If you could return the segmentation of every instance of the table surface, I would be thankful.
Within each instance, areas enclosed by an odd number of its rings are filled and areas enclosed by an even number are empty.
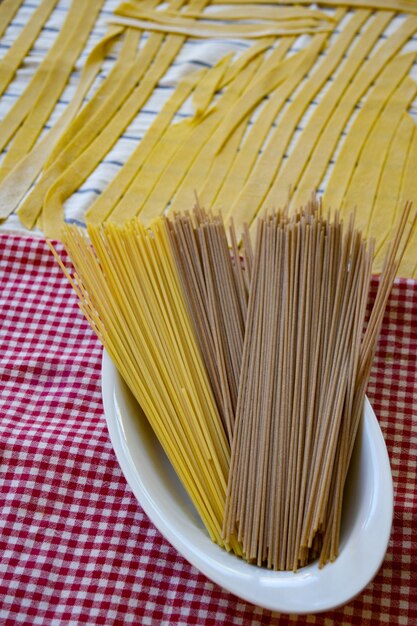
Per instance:
[[[160,535],[136,501],[120,470],[108,436],[101,399],[101,347],[78,308],[76,298],[44,241],[36,238],[2,234],[0,238],[0,329],[0,402],[1,508],[0,521],[0,624],[194,624],[204,626],[226,623],[233,625],[266,624],[417,624],[417,546],[414,534],[417,520],[416,437],[417,381],[417,281],[397,279],[388,307],[368,392],[383,431],[391,460],[395,492],[395,509],[393,531],[385,561],[376,577],[358,597],[338,610],[322,614],[296,617],[275,614],[244,602],[218,587],[186,562]]]

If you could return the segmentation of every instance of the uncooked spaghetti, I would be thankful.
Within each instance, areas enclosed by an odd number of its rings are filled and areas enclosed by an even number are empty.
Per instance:
[[[346,225],[337,214],[326,214],[314,199],[304,208],[292,214],[280,210],[258,219],[256,240],[253,249],[247,227],[238,237],[232,223],[228,231],[221,218],[196,207],[192,213],[157,219],[148,230],[137,219],[120,227],[113,224],[89,227],[90,241],[82,229],[66,225],[62,237],[75,269],[72,275],[60,262],[79,298],[81,308],[136,397],[214,541],[252,563],[277,570],[296,570],[318,558],[320,566],[336,558],[338,551],[344,485],[363,407],[364,395],[387,299],[416,218],[410,219],[411,206],[407,204],[385,262],[376,299],[364,333],[374,247],[354,226],[353,216]]]

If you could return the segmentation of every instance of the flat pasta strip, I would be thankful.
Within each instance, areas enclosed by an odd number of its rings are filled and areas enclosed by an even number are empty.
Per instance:
[[[0,37],[2,36],[19,9],[23,1],[24,0],[3,0],[0,4]]]
[[[221,85],[224,87],[234,80],[239,73],[255,58],[273,46],[275,42],[275,38],[270,37],[268,38],[264,38],[254,43],[240,55],[236,61],[227,68],[224,78]]]
[[[32,145],[59,96],[87,39],[104,0],[95,0],[87,5],[79,0],[73,0],[64,23],[53,45],[40,65],[26,89],[0,123],[0,150],[4,148],[16,132],[16,137],[0,168],[0,178],[4,176],[21,157],[28,152],[28,144]],[[28,117],[31,122],[27,128],[24,124]]]
[[[63,158],[62,152],[68,144],[69,152],[66,156],[65,163],[61,163],[61,173],[83,150],[100,132],[127,98],[143,77],[149,65],[154,61],[155,57],[163,42],[163,37],[155,34],[150,35],[142,49],[138,51],[138,47],[142,33],[136,29],[125,29],[126,33],[123,46],[114,65],[105,80],[68,129],[55,148],[47,164],[48,166],[59,157]],[[157,4],[158,0],[149,0],[145,5],[151,7]]]
[[[398,126],[388,151],[386,160],[381,174],[369,231],[369,235],[375,238],[376,246],[373,270],[376,274],[381,272],[387,249],[400,213],[404,204],[400,198],[401,187],[406,163],[413,137],[415,125],[410,115],[406,113]],[[417,260],[417,248],[412,248],[416,262]],[[409,199],[415,201],[414,197]]]
[[[208,72],[203,70],[184,77],[179,83],[173,94],[165,104],[149,129],[134,151],[118,173],[87,211],[86,216],[88,223],[97,224],[106,220],[111,214],[113,209],[128,188],[133,179],[137,174],[153,149],[168,128],[175,114],[195,87],[202,83],[207,76]]]
[[[94,95],[69,126],[57,142],[46,162],[42,176],[20,207],[18,213],[21,221],[27,228],[32,228],[41,212],[45,196],[48,190],[53,183],[71,164],[85,147],[89,145],[98,134],[119,101],[116,91],[123,97],[123,87],[127,88],[127,75],[135,58],[140,37],[139,31],[128,30],[125,35],[123,45],[117,60],[108,77]],[[146,58],[152,59],[153,45],[151,50],[147,49]],[[138,56],[143,62],[146,68],[146,63],[142,56]],[[141,75],[144,69],[138,69]]]
[[[116,60],[109,73],[100,85],[97,90],[82,109],[57,143],[46,163],[46,169],[50,166],[65,149],[67,145],[77,137],[81,140],[80,133],[83,132],[84,137],[87,130],[88,125],[95,114],[100,108],[100,115],[94,118],[95,125],[99,127],[103,120],[103,102],[109,98],[114,101],[117,89],[129,91],[129,85],[122,82],[125,77],[129,67],[133,65],[136,58],[141,37],[141,33],[137,30],[120,28],[118,32],[124,34],[122,45]]]
[[[26,24],[0,62],[0,95],[3,93],[13,78],[22,61],[33,45],[41,30],[58,1],[59,0],[43,0],[33,13]]]
[[[19,217],[25,226],[32,228],[41,213],[47,191],[84,150],[88,148],[119,109],[123,105],[154,59],[162,44],[163,38],[158,35],[151,35],[142,49],[137,51],[141,33],[129,28],[126,33],[122,49],[114,66],[107,79],[83,109],[66,131],[55,147],[47,163],[41,178],[35,187],[22,204],[19,210]]]
[[[357,207],[356,220],[359,228],[364,232],[370,232],[375,208],[375,200],[381,175],[392,138],[404,112],[417,93],[417,84],[407,76],[392,95],[373,130],[368,138],[352,178],[341,209],[345,212]]]
[[[405,203],[409,201],[413,202],[413,206],[417,206],[417,178],[416,174],[417,152],[417,127],[415,123],[410,141],[406,164],[404,168],[400,193],[397,205],[397,209],[402,207]],[[411,237],[402,260],[400,267],[399,275],[402,276],[417,279],[417,229],[415,229]]]
[[[163,185],[155,185],[148,197],[144,198],[146,202],[138,204],[138,212],[144,224],[148,224],[165,209],[189,168],[202,148],[222,122],[225,114],[249,84],[255,72],[259,68],[260,60],[256,58],[242,71],[217,103],[214,112],[209,115],[193,129],[193,133],[181,146],[161,174],[163,178]]]
[[[229,137],[227,142],[220,152],[213,156],[209,170],[205,178],[205,182],[197,195],[200,204],[204,207],[213,207],[215,198],[225,178],[229,177],[229,171],[238,151],[250,117],[248,115],[237,127]],[[175,207],[186,206],[190,203],[185,204],[181,199],[181,194],[178,199],[174,198],[171,210],[175,212]],[[187,198],[189,189],[183,189],[182,197]],[[185,180],[178,192],[179,195],[185,184]]]
[[[255,164],[250,178],[234,201],[227,214],[226,219],[233,215],[237,232],[241,231],[244,223],[250,223],[257,212],[274,178],[296,125],[311,101],[318,92],[337,66],[363,23],[368,18],[368,13],[358,13],[353,16],[343,31],[337,38],[325,57],[317,68],[302,86],[297,96],[289,105],[279,122],[276,128],[272,130],[266,146]],[[342,9],[339,13],[339,20],[345,14]]]
[[[360,69],[346,91],[342,99],[330,117],[324,131],[321,135],[314,148],[297,189],[291,200],[294,207],[304,199],[310,197],[312,191],[320,184],[340,136],[356,105],[366,91],[388,63],[417,30],[417,17],[408,17],[402,24],[380,47],[375,53]]]
[[[191,120],[186,119],[169,127],[150,153],[146,160],[134,177],[129,186],[124,196],[119,201],[113,210],[111,216],[111,221],[121,225],[127,220],[135,216],[139,212],[145,201],[159,180],[164,168],[172,159],[174,155],[184,143],[188,141],[194,131]]]
[[[198,117],[205,113],[212,101],[214,95],[220,88],[226,70],[230,63],[233,53],[232,53],[222,58],[208,73],[205,80],[200,83],[193,93],[192,102],[195,112],[195,116]]]
[[[336,7],[351,7],[369,9],[383,10],[400,12],[412,14],[417,14],[417,8],[416,3],[412,0],[320,0],[319,4],[323,6]],[[272,0],[213,0],[212,5],[257,4],[269,4]],[[297,5],[308,5],[312,4],[311,0],[297,0]],[[293,0],[280,0],[280,4],[293,4]]]
[[[49,72],[53,65],[61,47],[74,29],[79,13],[79,8],[74,1],[70,6],[63,25],[53,45],[40,64],[25,90],[11,109],[9,110],[0,123],[0,151],[3,150],[16,131],[26,118],[33,105],[33,101],[36,100],[43,87]]]
[[[301,51],[292,56],[282,60],[283,55],[288,49],[288,40],[286,39],[274,49],[270,56],[266,59],[260,69],[259,74],[253,82],[237,101],[227,115],[218,134],[216,150],[220,151],[227,141],[229,133],[233,132],[235,126],[239,123],[239,119],[252,112],[258,104],[296,71],[299,65],[303,65],[304,60],[311,49],[313,56],[321,50],[326,40],[326,36],[320,35],[313,38],[307,51]]]
[[[75,63],[85,45],[96,18],[105,0],[94,0],[83,6],[83,11],[80,11],[79,19],[72,33],[60,50],[59,56],[48,74],[43,87],[32,109],[28,114],[21,127],[17,130],[12,143],[2,163],[0,174],[7,173],[24,157],[35,143],[57,102],[74,68]]]
[[[348,57],[320,102],[313,112],[298,140],[280,169],[277,177],[265,200],[265,204],[269,206],[273,203],[277,206],[282,206],[287,202],[289,189],[295,189],[302,174],[309,160],[311,154],[325,127],[332,112],[337,106],[369,53],[381,34],[385,29],[392,17],[392,13],[382,12],[376,16],[366,31],[362,33],[356,44],[348,53]],[[294,206],[299,206],[300,199],[296,191],[292,204]],[[309,188],[309,198],[313,188]]]
[[[334,21],[334,17],[325,13],[325,12],[313,9],[304,9],[298,6],[290,7],[264,4],[257,6],[243,5],[235,6],[231,9],[222,9],[217,12],[198,12],[192,11],[186,14],[176,11],[169,10],[164,11],[164,15],[183,18],[186,17],[207,20],[207,21],[242,20],[272,20],[276,21],[287,20],[312,19]]]
[[[131,121],[148,99],[158,82],[176,57],[184,42],[184,37],[178,36],[172,36],[165,39],[155,59],[146,75],[96,139],[78,157],[51,186],[45,198],[42,215],[44,233],[52,237],[58,235],[63,223],[63,203],[84,181],[114,144]],[[197,0],[188,6],[198,8],[205,5],[205,0]],[[177,3],[181,6],[181,0]]]
[[[198,129],[209,127],[209,134],[213,124],[212,117],[217,114],[217,119],[219,114],[218,110],[228,110],[222,103],[232,103],[236,96],[236,90],[238,94],[242,88],[242,81],[248,81],[248,72],[253,72],[253,62],[259,63],[256,54],[251,62],[245,65],[244,69],[237,76],[217,103],[215,109],[198,121],[197,125],[193,123],[193,118],[185,120],[168,129],[167,133],[163,136],[149,156],[143,167],[132,182],[127,192],[113,212],[112,219],[119,223],[124,220],[134,216],[139,212],[157,184],[163,172],[169,165],[178,151],[188,142],[193,150],[199,150],[201,146],[201,134]],[[158,215],[164,210],[157,202],[154,211]],[[178,168],[178,177],[184,174],[183,168]],[[177,188],[175,178],[171,189]],[[168,200],[164,201],[167,203],[174,191],[170,191]],[[210,72],[217,71],[215,66]],[[194,140],[198,136],[199,140]],[[164,177],[164,186],[166,181]]]
[[[332,27],[326,24],[317,26],[314,21],[306,21],[293,25],[289,22],[276,23],[276,26],[261,26],[257,25],[241,24],[234,26],[221,27],[216,24],[212,25],[208,24],[192,26],[188,23],[175,25],[170,23],[151,22],[145,19],[138,19],[131,17],[114,17],[109,21],[113,24],[117,24],[145,30],[155,31],[159,33],[169,33],[175,35],[183,35],[187,37],[192,37],[196,39],[212,39],[218,37],[225,39],[259,39],[262,37],[288,35],[300,35],[307,33],[329,32]]]
[[[340,207],[357,161],[367,137],[391,94],[408,72],[415,58],[416,53],[408,53],[395,58],[385,67],[372,90],[367,97],[344,140],[324,192],[323,199],[326,205],[332,208]]]
[[[229,206],[235,198],[235,194],[231,195],[229,200],[223,201],[224,195],[220,198],[220,203],[216,201],[217,197],[226,187],[230,190],[230,185],[238,176],[240,180],[240,190],[246,179],[252,163],[256,158],[261,144],[266,136],[279,108],[283,103],[293,88],[289,83],[297,84],[300,75],[304,75],[305,69],[300,62],[291,74],[278,89],[272,92],[261,113],[248,129],[246,125],[246,120],[240,125],[219,152],[212,158],[212,164],[202,187],[198,189],[198,198],[202,206],[210,207],[216,212],[224,214],[224,208]],[[294,42],[294,38],[287,38],[286,45],[288,50]],[[246,129],[248,134],[242,143],[241,138]],[[311,58],[311,63],[317,57],[313,54]],[[311,54],[311,44],[306,52]],[[255,146],[249,139],[255,138]],[[271,107],[274,112],[270,115]]]
[[[260,150],[270,131],[273,123],[286,101],[304,76],[310,71],[311,67],[317,59],[320,49],[315,49],[312,42],[308,48],[303,51],[304,56],[303,61],[291,74],[285,82],[273,93],[253,125],[239,150],[230,172],[215,201],[214,208],[219,211],[227,212],[231,206],[249,178],[251,170],[255,162]],[[208,179],[205,184],[210,187]],[[204,197],[202,193],[202,201],[204,204]]]
[[[87,218],[93,222],[110,217],[113,222],[120,223],[132,217],[136,214],[138,203],[138,194],[134,183],[135,179],[144,177],[149,182],[151,172],[158,171],[158,166],[166,160],[176,148],[180,140],[184,140],[185,134],[192,130],[187,120],[169,128],[169,123],[188,92],[188,87],[195,88],[193,95],[193,101],[197,109],[203,107],[224,75],[230,59],[228,55],[223,58],[212,68],[207,71],[192,74],[181,80],[176,91],[163,108],[146,134],[123,167],[104,191],[93,204],[87,213]]]
[[[250,115],[257,105],[276,88],[277,84],[282,84],[298,67],[303,61],[305,56],[304,51],[283,60],[282,59],[290,43],[284,40],[271,54],[263,64],[260,74],[230,108],[219,125],[202,148],[200,152],[185,175],[170,208],[171,211],[175,211],[182,207],[190,205],[193,200],[192,196],[193,190],[200,191],[206,179],[212,176],[209,171],[217,154],[227,147],[228,138],[233,135],[235,142],[237,137],[242,135]],[[310,47],[318,54],[324,43],[323,36],[318,36],[313,42]],[[212,189],[221,182],[221,178],[213,182]],[[229,147],[227,153],[231,156]]]
[[[111,27],[107,34],[94,48],[89,55],[82,70],[80,80],[74,95],[70,102],[58,120],[48,132],[36,145],[11,171],[0,184],[0,219],[5,219],[15,210],[39,174],[57,143],[59,139],[63,134],[82,104],[84,98],[101,68],[103,60],[108,48],[113,42],[114,38],[120,34],[120,30],[116,27]],[[20,214],[21,219],[33,225],[38,212],[33,216]]]
[[[144,185],[148,185],[151,190],[162,167],[167,162],[178,147],[189,135],[193,128],[187,119],[170,127],[166,128],[158,116],[144,139],[133,153],[124,167],[104,192],[97,200],[88,215],[93,220],[98,213],[111,216],[111,220],[117,223],[121,223],[135,215],[140,204]],[[200,90],[201,94],[197,96],[197,102],[201,104],[224,74],[229,60],[228,56],[219,61],[215,66],[205,73],[202,79],[196,86],[194,94]],[[155,134],[154,125],[162,132]],[[166,105],[170,109],[172,102]],[[190,76],[185,81],[192,80]],[[175,102],[177,97],[173,96]]]

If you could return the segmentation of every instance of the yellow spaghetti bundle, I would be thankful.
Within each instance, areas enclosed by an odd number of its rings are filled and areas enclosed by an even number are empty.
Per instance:
[[[250,562],[278,570],[297,569],[319,557],[320,566],[337,557],[344,486],[363,405],[365,390],[384,310],[396,272],[416,220],[410,220],[410,205],[406,206],[386,260],[374,306],[364,332],[366,310],[373,257],[373,242],[364,239],[351,218],[348,224],[324,214],[315,200],[291,216],[285,211],[271,213],[258,220],[256,241],[253,249],[247,226],[238,238],[232,223],[228,233],[221,218],[196,207],[193,213],[157,219],[148,230],[137,219],[120,227],[113,224],[89,227],[89,237],[77,227],[65,226],[63,239],[76,271],[72,276],[59,260],[80,300],[80,306],[140,404],[213,540]]]
[[[90,228],[89,232],[94,249],[81,229],[66,227],[64,234],[65,243],[73,261],[76,273],[71,281],[79,297],[82,310],[139,402],[163,446],[166,453],[188,492],[213,540],[228,548],[221,536],[230,453],[229,447],[189,318],[169,243],[167,232],[162,221],[157,221],[152,231],[147,230],[138,222],[132,222],[122,229],[110,226],[103,228]],[[236,542],[232,537],[230,545],[235,551],[240,552]]]

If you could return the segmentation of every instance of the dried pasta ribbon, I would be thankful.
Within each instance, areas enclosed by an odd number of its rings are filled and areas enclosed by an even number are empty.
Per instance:
[[[340,102],[328,120],[325,131],[322,133],[311,154],[309,162],[304,171],[296,192],[292,198],[292,202],[296,205],[308,193],[320,183],[341,133],[347,122],[355,106],[386,65],[402,47],[407,40],[417,31],[417,17],[408,17],[401,25],[382,45],[368,61],[364,63],[349,86]]]
[[[105,117],[103,113],[103,101],[109,98],[114,102],[116,94],[116,88],[120,91],[129,90],[129,86],[122,82],[128,70],[134,63],[141,37],[141,32],[134,30],[121,27],[115,32],[124,33],[122,45],[116,60],[110,71],[97,90],[85,105],[59,140],[53,150],[45,165],[47,170],[52,164],[71,142],[77,138],[81,141],[81,131],[85,137],[87,126],[91,122],[96,113],[100,108],[100,117],[98,116],[94,117],[96,127],[105,121]],[[75,151],[71,154],[75,155]]]
[[[355,166],[367,137],[391,94],[408,72],[415,58],[416,53],[408,53],[396,57],[386,66],[377,80],[374,87],[366,99],[344,140],[328,181],[323,198],[327,205],[333,207],[341,205]]]
[[[165,39],[146,75],[106,126],[101,133],[53,183],[46,194],[42,213],[43,229],[48,236],[59,236],[59,232],[63,222],[63,203],[84,181],[114,144],[128,125],[150,96],[158,82],[176,57],[184,42],[184,37],[178,36],[172,36]],[[189,8],[198,8],[205,5],[205,0],[196,0],[189,5]],[[162,36],[152,33],[148,39],[147,44],[151,41],[160,42]],[[181,0],[177,0],[172,4],[181,6]],[[147,66],[142,66],[143,73]]]
[[[224,75],[230,63],[233,53],[230,53],[219,60],[207,75],[205,80],[201,81],[193,93],[192,102],[195,112],[195,116],[198,117],[204,114],[210,105],[214,95],[221,86]]]
[[[400,197],[402,182],[415,128],[415,124],[409,114],[405,113],[397,127],[388,150],[386,160],[380,176],[371,222],[368,229],[370,235],[374,237],[377,244],[373,266],[373,270],[376,274],[381,272],[386,253],[395,225],[398,221],[403,203]],[[411,240],[405,252],[404,262],[407,257],[407,251],[411,248],[417,263],[416,247],[412,247]],[[406,273],[401,276],[408,277]]]
[[[317,153],[317,144],[324,142],[323,136],[334,131],[329,122],[334,111],[341,111],[340,115],[351,110],[346,108],[346,99],[352,93],[352,109],[360,97],[360,93],[353,104],[356,93],[351,84],[357,83],[357,77],[363,75],[363,67],[368,66],[364,61],[381,34],[393,16],[389,13],[378,13],[374,20],[366,30],[349,53],[343,72],[336,76],[322,100],[313,112],[299,140],[279,172],[280,185],[276,180],[264,202],[268,203],[273,195],[279,207],[287,201],[289,188],[296,190],[291,198],[292,206],[297,206],[301,196],[304,197],[306,188],[313,178],[309,171],[314,168],[315,182],[317,178],[316,171],[325,159],[321,153],[318,158],[313,160],[311,155]],[[376,72],[380,69],[378,63],[381,56],[371,63]],[[311,192],[314,187],[310,187],[308,198]],[[299,183],[300,189],[296,189]],[[328,155],[328,148],[325,154]]]
[[[249,177],[263,143],[271,129],[272,125],[280,110],[305,75],[309,72],[312,65],[317,59],[317,55],[321,50],[315,50],[311,43],[305,52],[309,52],[301,64],[291,74],[282,86],[278,88],[269,100],[252,126],[244,143],[240,148],[232,167],[216,200],[211,193],[211,186],[207,183],[199,195],[201,203],[209,205],[213,202],[215,210],[223,211],[227,214]],[[339,22],[342,16],[340,12],[336,17]],[[207,191],[210,195],[208,200],[206,195]]]
[[[393,93],[373,130],[367,139],[360,158],[351,180],[342,207],[358,207],[357,220],[359,226],[364,232],[372,228],[372,221],[374,213],[377,209],[375,202],[379,182],[392,138],[404,112],[415,97],[417,92],[417,84],[407,76]]]
[[[83,10],[79,12],[79,16],[74,28],[60,48],[59,57],[55,59],[38,96],[22,125],[17,131],[1,166],[0,173],[0,178],[10,171],[19,161],[31,149],[60,96],[73,69],[75,63],[85,44],[99,12],[105,0],[94,0],[87,5],[83,5]]]
[[[238,74],[216,105],[215,111],[210,114],[209,119],[205,115],[196,126],[191,120],[185,120],[170,127],[151,152],[143,166],[132,181],[129,188],[112,213],[112,219],[118,223],[135,216],[141,209],[157,183],[164,169],[168,167],[174,156],[187,142],[191,142],[192,150],[201,150],[201,132],[198,141],[192,141],[192,137],[196,137],[201,126],[206,127],[213,124],[210,118],[214,115],[223,115],[223,101],[232,102],[236,96],[249,80],[249,72],[254,72],[250,63],[246,63],[242,72]],[[159,215],[161,211],[161,205],[158,205],[154,215]],[[252,63],[258,63],[257,54],[252,57]],[[180,176],[184,173],[180,168],[175,175]],[[174,177],[171,189],[177,184]],[[215,66],[210,72],[218,72]],[[209,73],[205,79],[209,79]]]
[[[290,39],[284,38],[263,64],[260,74],[231,107],[229,111],[213,134],[205,144],[185,176],[170,207],[170,211],[175,212],[191,202],[190,193],[192,189],[200,190],[205,180],[211,179],[211,193],[215,192],[217,185],[221,184],[222,179],[226,174],[231,161],[239,145],[250,115],[255,106],[276,87],[297,71],[299,66],[303,64],[304,58],[310,54],[316,57],[324,43],[325,39],[323,35],[315,37],[307,51],[303,51],[287,59],[282,60],[290,45]]]
[[[121,169],[99,197],[95,201],[86,213],[86,218],[89,223],[99,224],[111,216],[114,207],[127,190],[133,179],[138,173],[153,149],[168,128],[175,114],[192,91],[196,89],[209,78],[210,71],[204,70],[190,74],[182,79],[172,95],[165,104],[151,126]]]
[[[417,161],[417,138],[416,125],[414,124],[408,150],[407,158],[402,177],[400,194],[397,207],[401,208],[406,198],[417,199],[417,178],[415,174],[415,165]],[[415,229],[412,234],[401,263],[399,275],[411,278],[417,278],[417,260],[416,256],[417,244],[417,232]],[[379,258],[375,258],[375,271],[379,271]]]
[[[231,169],[236,161],[242,145],[242,139],[248,127],[250,116],[248,114],[241,122],[228,138],[224,147],[211,157],[211,162],[205,177],[205,181],[199,189],[198,197],[202,206],[213,206],[217,212],[214,201],[225,180],[228,181],[231,175]],[[187,190],[187,177],[183,182],[170,208],[171,212],[175,210],[175,204],[180,206],[182,202],[186,202],[185,198],[189,197],[189,190]],[[295,39],[291,37],[281,38],[280,45],[283,57]],[[266,107],[271,102],[277,103],[276,91],[271,94]],[[292,76],[296,75],[298,71],[294,70]],[[198,164],[202,155],[196,160]],[[183,189],[183,200],[181,200],[181,195]],[[285,82],[286,85],[289,79],[287,78]],[[253,156],[256,158],[256,151]]]
[[[163,185],[156,184],[150,191],[142,194],[138,197],[137,211],[145,225],[149,225],[154,218],[161,214],[186,174],[195,158],[222,122],[226,113],[236,100],[246,89],[260,65],[261,59],[255,58],[236,78],[216,104],[215,111],[192,129],[191,133],[174,154],[171,160],[160,173],[164,181]]]
[[[152,62],[162,43],[162,38],[158,35],[151,35],[143,48],[137,53],[141,32],[129,29],[126,32],[122,48],[115,64],[106,80],[72,123],[58,142],[48,160],[41,178],[33,190],[24,201],[19,210],[19,217],[25,226],[32,228],[41,213],[47,192],[54,183],[87,147],[91,144],[115,113],[123,102],[128,99],[137,82],[142,78],[147,68]]]
[[[87,5],[79,0],[73,0],[64,24],[53,45],[44,59],[24,92],[4,118],[0,124],[1,149],[5,146],[11,137],[16,133],[14,140],[2,163],[0,170],[0,177],[4,177],[21,158],[29,151],[59,97],[72,70],[75,62],[83,48],[104,0],[94,0]]]
[[[190,195],[193,189],[202,190],[205,180],[211,179],[211,192],[213,192],[227,172],[226,162],[230,160],[236,152],[241,137],[246,128],[248,120],[253,110],[265,96],[270,95],[277,85],[281,84],[297,71],[299,67],[303,65],[306,57],[311,54],[316,58],[325,41],[324,36],[316,36],[306,51],[302,51],[286,59],[282,60],[289,47],[290,42],[286,37],[263,64],[263,69],[260,74],[230,108],[212,135],[205,144],[185,176],[170,207],[170,211],[176,211],[192,202]],[[215,163],[217,158],[220,177],[212,178],[214,175],[211,170]]]
[[[41,30],[58,1],[59,0],[43,0],[35,10],[26,24],[0,62],[0,95],[3,93],[13,78],[22,61],[33,45]]]
[[[72,2],[67,14],[63,25],[53,45],[40,64],[25,90],[14,105],[7,113],[0,123],[0,150],[3,150],[27,116],[33,104],[33,101],[37,99],[43,87],[48,74],[55,62],[60,50],[72,32],[79,16],[79,8],[76,2]]]
[[[287,145],[298,122],[307,107],[337,66],[360,28],[368,16],[368,13],[357,13],[351,19],[336,40],[321,63],[301,88],[295,100],[291,102],[276,128],[272,130],[263,152],[256,162],[250,178],[243,187],[238,188],[238,195],[228,210],[227,217],[234,216],[237,232],[241,232],[244,222],[250,223],[257,212],[279,167]],[[343,16],[345,11],[341,10],[338,14],[339,21]]]
[[[240,119],[251,113],[260,102],[273,91],[298,69],[299,66],[304,64],[305,58],[308,57],[311,49],[313,55],[317,55],[324,45],[327,37],[322,35],[313,39],[308,48],[286,59],[282,60],[283,46],[278,46],[264,62],[259,75],[254,82],[237,101],[226,117],[218,134],[219,137],[215,148],[216,152],[220,152],[227,141],[228,137],[239,123]],[[284,41],[284,47],[286,47],[286,41]]]
[[[0,37],[2,37],[5,31],[16,14],[22,4],[23,0],[4,0],[0,4]]]
[[[334,17],[322,11],[311,9],[304,9],[300,7],[293,7],[277,6],[265,4],[258,6],[242,5],[236,5],[231,9],[223,8],[216,12],[212,11],[208,12],[188,12],[187,15],[181,12],[169,10],[164,11],[164,15],[175,17],[201,19],[209,21],[242,20],[264,20],[275,21],[288,20],[311,19],[334,21]],[[133,3],[128,3],[131,8]]]
[[[46,166],[52,165],[52,161],[58,160],[58,156],[63,159],[62,153],[64,149],[68,150],[65,160],[61,165],[60,174],[69,165],[100,132],[125,101],[143,77],[148,67],[154,60],[163,42],[163,37],[151,34],[142,49],[138,51],[138,47],[142,33],[135,29],[124,29],[126,33],[122,48],[114,65],[109,74],[95,94],[82,110],[55,148]],[[145,5],[152,7],[157,4],[158,0],[150,0]]]
[[[382,10],[401,12],[411,14],[417,14],[417,8],[414,0],[320,0],[319,4],[323,6],[336,7],[358,8]],[[265,4],[265,0],[213,0],[212,4],[215,5],[255,4]],[[297,0],[298,5],[311,5],[311,0]],[[282,0],[280,4],[293,4],[293,0]]]
[[[215,198],[224,180],[228,178],[232,165],[234,162],[244,135],[247,129],[250,116],[248,115],[237,127],[229,137],[225,147],[211,159],[211,164],[209,168],[209,172],[205,177],[205,182],[202,186],[201,191],[198,195],[199,200],[203,206],[213,206]],[[181,201],[181,192],[184,198],[189,197],[185,180],[178,191],[178,200],[175,196],[175,198],[169,211],[174,210],[175,205],[181,206],[186,206]]]
[[[193,103],[203,114],[208,105],[229,64],[230,56],[223,57],[211,70],[192,74],[181,80],[177,88],[137,147],[119,172],[89,209],[86,216],[89,221],[96,223],[111,217],[112,221],[120,223],[136,215],[137,205],[136,194],[133,192],[133,202],[118,207],[118,203],[125,194],[129,199],[129,189],[136,177],[140,175],[143,165],[147,166],[155,160],[154,154],[161,142],[167,141],[169,145],[176,145],[176,137],[183,137],[184,124],[176,124],[178,128],[168,127],[173,116],[185,99],[193,89]],[[164,149],[162,155],[155,158],[157,163],[168,154]]]
[[[228,175],[216,198],[212,195],[212,189],[208,176],[199,197],[203,205],[213,205],[215,210],[228,213],[237,196],[249,178],[251,172],[261,148],[269,133],[276,118],[286,101],[305,75],[310,71],[320,52],[320,47],[316,47],[313,40],[303,52],[302,62],[300,62],[284,83],[275,90],[254,122],[238,152]]]
[[[273,123],[287,100],[291,95],[305,75],[309,72],[321,50],[314,48],[313,41],[306,50],[307,53],[303,61],[288,78],[271,96],[250,129],[248,134],[241,146],[228,176],[217,197],[212,199],[215,209],[230,215],[230,208],[234,203],[237,197],[250,177],[252,169],[255,164],[262,146],[272,129]],[[206,202],[204,188],[201,194],[201,202]]]
[[[11,171],[0,184],[0,219],[5,219],[17,208],[22,199],[28,191],[43,167],[47,162],[49,156],[68,126],[82,104],[84,98],[101,68],[107,49],[120,33],[120,28],[112,27],[90,53],[82,70],[80,79],[73,97],[71,101],[55,124],[48,132],[36,145]],[[22,222],[32,227],[41,209],[35,209],[33,213],[25,212],[23,204],[19,213]]]
[[[245,24],[241,24],[234,26],[222,26],[207,24],[203,26],[191,26],[188,22],[173,24],[176,18],[167,18],[167,23],[162,23],[162,17],[158,12],[151,15],[160,20],[160,22],[149,21],[146,19],[137,19],[130,17],[114,17],[109,21],[113,24],[117,24],[134,28],[178,35],[183,35],[187,37],[193,37],[197,39],[213,39],[220,37],[227,39],[239,38],[240,39],[258,39],[271,36],[278,37],[282,35],[301,35],[306,33],[329,32],[333,29],[328,24],[316,26],[314,20],[299,21],[299,23],[293,26],[290,22],[277,23],[276,26],[266,26],[262,27],[254,25]]]
[[[49,188],[60,174],[66,169],[90,140],[90,133],[94,138],[100,130],[103,119],[102,113],[106,103],[109,99],[117,102],[117,98],[112,99],[116,87],[121,85],[127,71],[126,66],[130,66],[134,61],[139,43],[140,35],[139,31],[128,30],[125,35],[121,49],[115,64],[106,80],[102,84],[94,95],[70,124],[56,143],[46,161],[42,175],[33,189],[25,199],[18,210],[18,214],[21,221],[27,228],[32,228],[41,213],[45,195]]]
[[[268,38],[264,38],[254,43],[239,56],[227,69],[221,86],[224,87],[230,84],[245,67],[255,58],[273,46],[275,42],[275,38],[270,37]]]
[[[120,197],[111,214],[111,220],[120,225],[124,223],[126,219],[130,219],[134,217],[139,213],[147,198],[157,184],[164,169],[171,161],[175,153],[183,144],[189,140],[195,130],[194,127],[188,118],[169,127],[153,148],[142,166],[133,177],[124,196]],[[155,214],[159,215],[164,212],[158,210]]]

